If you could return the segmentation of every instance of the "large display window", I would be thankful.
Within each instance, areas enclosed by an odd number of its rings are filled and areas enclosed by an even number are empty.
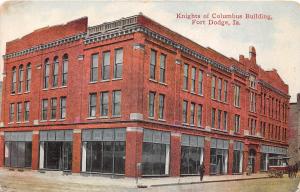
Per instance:
[[[234,141],[234,146],[233,150],[234,148],[233,155],[233,167],[232,172],[235,173],[242,173],[243,157],[243,143],[238,141]]]
[[[212,138],[211,141],[210,160],[210,173],[213,174],[219,175],[222,174],[227,174],[228,162],[228,153],[229,141],[227,140],[218,139]]]

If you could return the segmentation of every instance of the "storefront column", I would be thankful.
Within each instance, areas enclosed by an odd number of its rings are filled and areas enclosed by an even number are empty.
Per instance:
[[[181,152],[181,134],[179,133],[173,133],[172,131],[171,136],[171,150],[170,167],[170,176],[177,177],[175,176],[180,176],[180,170]]]
[[[205,137],[204,148],[204,161],[205,171],[205,175],[209,175],[210,173],[210,149],[211,151],[210,146],[210,142],[211,138],[209,137]]]
[[[246,172],[248,165],[248,158],[249,156],[248,145],[244,145],[243,161],[243,172]]]
[[[228,154],[229,152],[228,157],[228,172],[226,173],[231,174],[232,174],[233,164],[233,152],[234,154],[233,149],[234,141],[232,140],[230,140],[229,145],[229,149]]]
[[[0,132],[0,167],[4,167],[5,153],[5,149],[4,144],[5,146],[4,132],[2,132],[4,131]]]
[[[39,131],[33,131],[32,134],[32,170],[38,170],[39,168]]]
[[[257,152],[256,155],[256,159],[255,160],[256,162],[255,167],[255,171],[254,169],[255,173],[258,173],[260,170],[261,155],[261,152]]]
[[[142,161],[142,156],[143,136],[143,128],[139,127],[127,127],[126,132],[126,149],[125,168],[125,176],[128,177],[134,177],[141,176],[141,169],[139,172],[137,166],[138,162],[141,166]]]
[[[72,147],[73,145],[72,156],[72,173],[80,173],[80,169],[81,151],[81,129],[74,129],[73,132],[73,142]]]

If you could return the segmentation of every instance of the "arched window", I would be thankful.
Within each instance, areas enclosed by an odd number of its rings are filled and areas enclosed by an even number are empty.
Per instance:
[[[66,53],[63,57],[62,73],[62,86],[66,86],[67,85],[68,73],[68,56]]]
[[[14,94],[16,90],[16,67],[14,67],[12,68],[12,72],[11,87],[11,93]]]
[[[53,87],[57,87],[58,85],[58,72],[59,64],[58,57],[56,57],[54,58],[53,69],[53,78],[52,85]]]
[[[18,89],[18,93],[21,93],[22,91],[23,84],[24,78],[24,72],[23,65],[20,65],[19,68],[19,74]]]
[[[25,91],[28,92],[30,91],[31,83],[31,63],[28,63],[26,69],[26,78],[25,87]]]
[[[50,65],[48,57],[45,61],[44,66],[43,82],[43,88],[45,89],[49,87],[49,81]]]

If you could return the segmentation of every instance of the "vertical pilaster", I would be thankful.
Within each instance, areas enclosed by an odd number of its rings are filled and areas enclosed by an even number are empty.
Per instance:
[[[211,138],[209,137],[205,137],[204,148],[204,161],[205,171],[205,175],[209,175],[210,173],[210,142]]]
[[[32,134],[32,170],[38,170],[39,168],[39,131],[33,131]]]
[[[171,150],[170,167],[170,176],[180,176],[180,170],[181,152],[181,134],[179,133],[171,133]]]
[[[75,173],[80,173],[81,151],[81,130],[79,129],[74,129],[73,134],[73,140],[72,161],[72,172]]]
[[[5,145],[4,132],[2,132],[4,131],[0,132],[0,167],[3,167],[4,166],[5,156]]]
[[[260,171],[260,164],[261,158],[261,154],[258,150],[256,154],[255,165],[255,171],[254,169],[255,173],[256,173]]]
[[[248,145],[244,145],[243,161],[243,172],[246,172],[246,170],[248,166],[248,160],[249,154]]]
[[[125,176],[128,177],[136,177],[141,175],[141,171],[138,171],[137,166],[138,163],[142,163],[142,155],[143,135],[143,128],[137,127],[127,127],[126,132],[126,149],[125,168]]]
[[[233,164],[233,155],[234,147],[233,149],[234,141],[232,140],[230,140],[229,145],[229,149],[228,153],[229,151],[228,158],[228,172],[226,173],[231,174],[232,174]]]

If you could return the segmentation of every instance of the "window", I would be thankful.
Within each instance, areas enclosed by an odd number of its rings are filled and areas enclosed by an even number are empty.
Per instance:
[[[243,143],[238,141],[234,141],[234,145],[233,150],[234,148],[233,155],[233,162],[232,173],[242,173],[243,156]]]
[[[224,80],[224,102],[227,102],[228,92],[228,81]]]
[[[254,119],[250,119],[249,124],[250,122],[250,127],[249,125],[250,131],[250,135],[255,135],[256,133],[256,120]]]
[[[121,114],[121,91],[113,91],[113,105],[112,110],[113,108],[112,115],[115,116],[120,116]]]
[[[44,68],[44,73],[43,84],[43,88],[46,89],[49,87],[49,79],[50,67],[50,63],[48,57],[45,61]]]
[[[102,80],[108,80],[110,77],[110,52],[103,52],[103,56],[102,71]]]
[[[47,99],[43,99],[42,102],[42,120],[47,120],[47,114],[48,104],[48,100]]]
[[[221,127],[221,117],[222,111],[220,110],[218,110],[218,118],[217,116],[218,123],[217,128],[220,129]]]
[[[30,62],[27,66],[26,71],[26,79],[25,90],[26,92],[30,91],[31,83],[31,65]]]
[[[10,104],[9,113],[9,122],[13,122],[15,117],[14,116],[14,112],[15,108],[14,110],[15,106],[14,108],[14,103],[12,103]]]
[[[18,103],[17,104],[17,122],[21,122],[22,112],[22,103],[20,102]]]
[[[198,83],[198,93],[199,95],[203,95],[203,71],[199,70]]]
[[[160,94],[159,97],[159,119],[164,119],[164,104],[165,96],[162,94]]]
[[[219,78],[218,81],[218,100],[221,101],[222,95],[222,79]]]
[[[61,97],[60,100],[60,119],[65,119],[66,117],[66,97]]]
[[[223,126],[224,130],[227,130],[228,126],[228,114],[225,110],[223,113]]]
[[[91,58],[90,71],[90,82],[96,82],[98,79],[98,54],[92,54]]]
[[[57,105],[57,99],[55,98],[51,98],[51,117],[49,118],[54,119],[56,119],[56,115]]]
[[[16,71],[16,67],[13,67],[12,72],[12,78],[11,89],[11,93],[14,94],[16,90],[16,75],[17,77]]]
[[[234,128],[235,133],[239,133],[240,129],[240,115],[235,114],[234,118],[235,126],[235,130]]]
[[[150,79],[156,80],[155,79],[155,73],[156,69],[155,71],[156,65],[156,53],[157,55],[156,51],[152,50],[151,51],[150,66]]]
[[[162,54],[160,56],[160,81],[161,83],[165,83],[165,78],[166,64],[166,55]]]
[[[68,56],[66,53],[63,57],[62,73],[62,86],[66,86],[67,85],[68,73]]]
[[[251,75],[249,76],[250,86],[250,87],[254,89],[256,88],[256,80],[255,76]]]
[[[202,126],[202,105],[199,104],[198,106],[197,117],[197,125],[198,127]]]
[[[183,106],[182,111],[183,109],[182,113],[182,117],[183,123],[187,123],[187,112],[188,102],[184,100],[183,102]]]
[[[53,69],[53,78],[52,85],[53,87],[57,87],[58,85],[58,72],[59,64],[58,57],[56,57],[54,58]]]
[[[25,101],[27,102],[24,102],[24,119],[25,123],[27,121],[29,121],[30,106],[30,102],[29,101]]]
[[[21,93],[22,91],[23,84],[24,78],[24,72],[23,65],[20,65],[19,70],[19,78],[18,89],[18,93]]]
[[[150,92],[149,95],[149,117],[154,118],[154,114],[155,102],[155,92]]]
[[[184,75],[183,84],[183,88],[184,90],[188,90],[188,70],[189,66],[186,64],[184,64]]]
[[[95,117],[96,115],[96,102],[97,94],[95,93],[91,93],[89,96],[89,117]]]
[[[109,100],[108,96],[108,92],[101,92],[100,95],[100,115],[106,117],[104,116],[108,116],[108,103],[109,105],[108,101],[109,102],[108,98]]]
[[[211,98],[214,99],[215,99],[216,84],[216,77],[214,76],[212,76],[211,92]]]
[[[236,85],[234,87],[234,106],[236,107],[240,107],[240,87]]]
[[[196,78],[196,68],[194,67],[192,67],[191,76],[191,92],[195,92],[195,88]]]
[[[122,74],[123,58],[123,49],[116,49],[115,52],[115,59],[114,74],[114,78],[122,78]]]
[[[195,121],[195,103],[191,103],[190,112],[190,124],[193,125],[194,125]]]
[[[216,109],[212,108],[211,119],[211,125],[213,129],[215,126],[215,115]]]
[[[250,92],[250,110],[251,112],[255,112],[256,110],[256,96],[254,92]]]

